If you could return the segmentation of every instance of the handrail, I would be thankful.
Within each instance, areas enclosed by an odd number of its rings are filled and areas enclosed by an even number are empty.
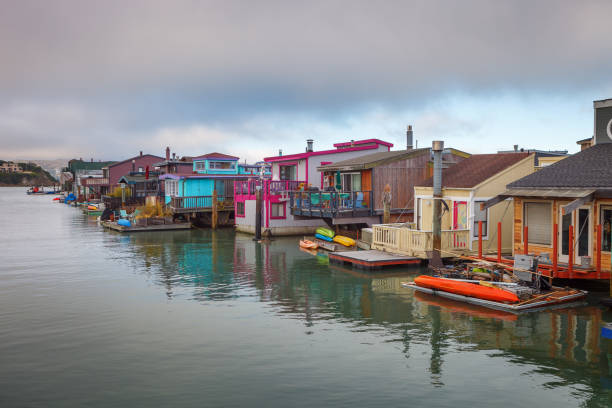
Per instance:
[[[425,231],[408,228],[401,226],[404,224],[379,224],[373,226],[373,241],[372,248],[381,250],[391,252],[424,258],[427,257],[427,252],[432,250],[433,246],[433,235],[431,231]],[[445,230],[441,231],[441,251],[464,251],[469,249],[470,237],[470,233],[469,229],[462,229],[458,230]]]
[[[177,197],[173,196],[171,198],[170,205],[172,208],[179,209],[203,209],[212,208],[213,196],[181,196]],[[218,202],[228,203],[233,202],[233,197],[229,196],[218,196],[217,199]]]
[[[294,213],[310,216],[320,216],[324,213],[327,216],[335,217],[341,214],[350,215],[372,215],[374,212],[373,204],[374,196],[373,192],[369,190],[351,191],[293,191],[289,192],[290,207]]]

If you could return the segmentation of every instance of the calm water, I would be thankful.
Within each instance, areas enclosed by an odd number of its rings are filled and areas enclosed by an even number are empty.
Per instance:
[[[610,406],[612,401],[612,347],[599,337],[600,323],[612,320],[612,315],[596,306],[596,297],[583,307],[516,317],[418,295],[400,287],[400,282],[415,277],[410,270],[372,276],[329,265],[326,258],[299,251],[296,238],[283,238],[264,245],[228,230],[214,232],[203,230],[125,235],[106,232],[74,208],[53,203],[50,196],[27,197],[23,189],[2,188],[0,198],[0,406],[88,406],[92,407],[139,406],[268,406],[324,406],[547,407]]]

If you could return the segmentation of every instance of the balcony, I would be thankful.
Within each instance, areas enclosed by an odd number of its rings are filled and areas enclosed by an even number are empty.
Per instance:
[[[404,255],[418,257],[424,259],[428,258],[427,252],[433,249],[433,235],[431,231],[423,231],[409,228],[404,224],[381,224],[373,226],[373,238],[372,249],[374,249]],[[441,257],[453,257],[459,254],[469,252],[470,231],[466,229],[460,230],[443,230],[441,233]]]
[[[374,210],[373,195],[372,191],[356,191],[344,192],[332,191],[328,192],[312,191],[293,191],[288,193],[291,211],[292,215],[319,218],[367,217],[377,215],[376,211]]]
[[[177,197],[171,197],[171,200],[169,204],[171,210],[175,213],[200,212],[212,212],[213,204],[213,195],[209,196],[199,196]],[[233,210],[233,197],[219,196],[217,198],[217,209],[221,211]]]

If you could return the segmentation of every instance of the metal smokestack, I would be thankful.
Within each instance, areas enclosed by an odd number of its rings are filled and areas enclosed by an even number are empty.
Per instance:
[[[167,162],[168,161],[170,160],[170,150],[169,146],[167,147],[166,148],[166,152],[165,156]]]
[[[406,133],[407,145],[407,150],[409,150],[413,149],[413,132],[412,125],[408,125]]]
[[[313,152],[313,139],[307,139],[307,145],[306,152]]]
[[[444,141],[432,141],[432,148],[434,159],[433,184],[433,192],[434,196],[441,196],[442,180],[442,152],[444,148]]]
[[[433,187],[433,202],[432,237],[433,250],[429,265],[437,265],[441,264],[441,221],[442,179],[442,154],[444,147],[444,141],[432,141],[432,147],[434,162]]]

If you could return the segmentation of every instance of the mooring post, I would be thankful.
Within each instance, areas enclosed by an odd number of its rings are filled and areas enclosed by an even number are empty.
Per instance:
[[[217,202],[218,204],[217,190],[215,189],[213,190],[212,201],[212,210],[211,225],[212,229],[216,229],[218,224],[218,213]]]
[[[254,240],[258,241],[261,240],[262,217],[262,196],[261,185],[257,185],[255,193],[256,197],[256,215],[255,232],[255,236]]]
[[[502,254],[501,256],[502,248],[502,223],[498,221],[497,232],[497,262],[500,263],[502,262]]]
[[[444,141],[432,141],[432,148],[434,159],[433,182],[433,213],[432,228],[433,260],[441,260],[441,211],[442,189],[442,152],[444,148]]]
[[[601,262],[602,234],[602,227],[599,223],[596,227],[596,237],[597,241],[596,246],[597,255],[596,262],[596,267],[597,279],[601,279]]]
[[[553,277],[557,274],[558,270],[558,225],[556,222],[553,227],[553,250],[552,259],[553,269],[551,277],[551,282]]]
[[[569,278],[572,279],[573,277],[573,269],[574,247],[574,236],[573,225],[569,225],[569,242],[568,261],[569,259],[568,266]]]
[[[482,221],[478,221],[478,258],[481,259],[482,259],[483,255],[482,250]]]
[[[524,242],[524,254],[527,255],[528,255],[528,226],[524,226],[523,234]]]

